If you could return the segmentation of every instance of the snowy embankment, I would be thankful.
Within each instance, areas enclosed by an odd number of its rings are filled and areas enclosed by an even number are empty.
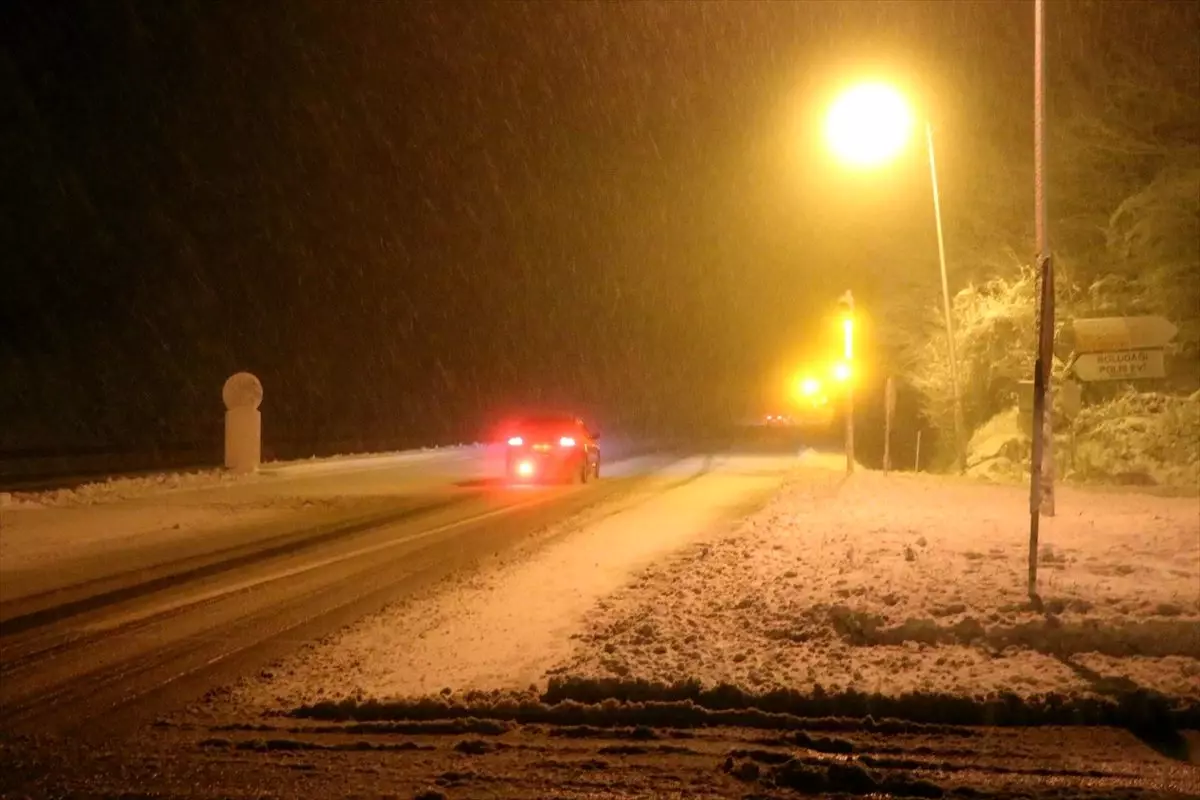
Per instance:
[[[461,451],[468,452],[485,447],[479,443],[380,453],[350,454],[290,461],[264,463],[258,472],[249,474],[236,474],[220,468],[113,477],[89,482],[70,488],[22,492],[0,492],[0,508],[37,508],[89,506],[126,500],[142,499],[170,492],[186,491],[253,482],[269,478],[348,470],[377,468],[422,458]]]
[[[233,692],[239,705],[260,710],[295,708],[297,715],[373,719],[508,713],[502,707],[545,709],[545,704],[614,700],[770,710],[819,715],[869,713],[958,722],[1121,722],[1173,706],[1193,722],[1200,711],[1200,517],[1198,500],[1060,489],[1057,517],[1042,521],[1040,588],[1045,610],[1034,610],[1026,595],[1027,497],[1018,489],[949,478],[861,472],[846,481],[834,464],[807,460],[768,504],[736,523],[713,510],[729,506],[738,491],[721,471],[641,508],[623,509],[546,547],[352,627],[332,640],[307,649]],[[637,710],[596,707],[589,718],[621,720]]]
[[[272,532],[270,526],[310,527],[320,523],[385,511],[407,502],[398,488],[428,476],[423,485],[481,476],[495,470],[495,456],[488,448],[471,445],[358,457],[352,456],[268,464],[258,474],[238,475],[218,471],[125,478],[54,492],[0,495],[0,602],[59,586],[89,580],[117,569],[181,558],[246,543]]]
[[[757,692],[786,688],[803,692],[852,690],[887,696],[934,691],[972,698],[1007,692],[1021,696],[1099,694],[1145,689],[1200,702],[1200,500],[1064,489],[1057,494],[1058,516],[1041,521],[1040,584],[1044,613],[1032,608],[1026,595],[1028,536],[1027,497],[1021,489],[934,477],[865,472],[847,481],[806,477],[792,484],[768,507],[720,540],[695,547],[653,567],[591,612],[577,652],[561,669],[574,676],[671,682],[687,677],[709,686],[727,682]]]

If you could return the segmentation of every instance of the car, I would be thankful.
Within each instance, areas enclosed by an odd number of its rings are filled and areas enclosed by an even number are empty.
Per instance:
[[[561,482],[584,483],[600,477],[601,460],[598,436],[580,418],[563,414],[544,414],[525,417],[511,427],[506,439],[506,476],[513,483],[534,483]]]

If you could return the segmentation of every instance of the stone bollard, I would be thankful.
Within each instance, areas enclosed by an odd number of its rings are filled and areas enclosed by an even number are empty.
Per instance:
[[[261,462],[261,414],[259,407],[263,398],[263,388],[261,382],[253,375],[247,372],[240,372],[231,376],[224,385],[222,395],[226,407],[225,424],[225,468],[237,473],[251,473],[257,470]]]

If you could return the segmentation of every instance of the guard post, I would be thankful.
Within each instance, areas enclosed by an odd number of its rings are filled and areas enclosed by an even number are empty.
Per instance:
[[[240,372],[231,376],[224,384],[222,395],[226,409],[225,420],[225,467],[234,473],[245,474],[256,472],[261,463],[261,413],[259,409],[263,398],[263,387],[257,377],[247,372]]]

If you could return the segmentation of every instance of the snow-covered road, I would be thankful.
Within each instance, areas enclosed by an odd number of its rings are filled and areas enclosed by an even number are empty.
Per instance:
[[[548,544],[533,541],[508,562],[363,621],[272,670],[271,678],[242,684],[236,700],[259,710],[357,698],[388,699],[452,691],[533,689],[543,694],[554,681],[711,687],[727,684],[749,693],[854,694],[893,698],[924,695],[980,701],[1008,694],[1032,703],[1067,702],[1147,691],[1194,713],[1200,706],[1200,522],[1197,499],[1062,489],[1061,515],[1042,524],[1042,611],[1031,607],[1024,591],[1026,521],[1022,490],[955,479],[864,471],[847,480],[836,457],[720,458],[699,478],[554,536]]]
[[[503,474],[503,449],[495,446],[473,445],[369,456],[342,457],[265,465],[257,475],[237,476],[219,471],[151,476],[89,484],[75,489],[7,496],[0,504],[0,604],[116,575],[244,547],[301,529],[395,512],[431,501],[490,490],[496,477]],[[605,475],[629,478],[658,468],[663,458],[644,455],[606,462]],[[634,449],[626,446],[613,449],[618,457]]]
[[[115,762],[80,759],[54,768],[67,795],[84,785],[113,793],[202,784],[249,797],[294,786],[292,769],[305,769],[330,797],[378,787],[377,775],[412,793],[429,782],[512,798],[575,791],[580,770],[598,773],[588,797],[656,793],[683,780],[703,796],[740,797],[755,784],[942,797],[962,787],[1029,795],[1048,779],[1059,790],[1189,795],[1200,788],[1200,768],[1188,762],[1196,736],[1175,731],[1200,720],[1200,522],[1196,500],[1062,489],[1058,517],[1043,524],[1043,613],[1028,607],[1023,596],[1024,491],[926,475],[842,474],[842,459],[818,454],[647,456],[609,465],[602,482],[586,487],[507,489],[494,482],[496,452],[462,449],[349,464],[277,469],[249,480],[160,482],[102,497],[7,503],[0,546],[0,713],[11,730],[135,737]],[[1152,746],[1117,730],[1032,736],[960,727],[998,723],[1127,725]],[[1101,764],[1082,765],[1077,753],[1102,740],[1123,748]],[[445,735],[495,737],[445,743]]]
[[[767,500],[798,462],[795,457],[720,456],[683,460],[663,469],[639,491],[596,509],[593,514],[547,530],[484,571],[464,576],[457,585],[406,601],[356,625],[329,641],[272,670],[273,680],[249,686],[239,699],[259,707],[275,706],[283,696],[290,705],[349,696],[387,696],[432,693],[444,689],[513,689],[545,684],[547,672],[568,655],[590,609],[629,583],[636,573],[681,550],[718,533]]]
[[[475,562],[543,541],[553,531],[572,531],[624,504],[646,500],[671,485],[688,482],[707,471],[709,460],[662,453],[605,462],[605,480],[589,486],[508,487],[501,481],[503,452],[495,448],[460,448],[348,462],[276,467],[240,480],[168,479],[121,485],[105,496],[99,486],[78,497],[22,497],[0,509],[0,707],[16,717],[74,722],[76,707],[64,718],[62,709],[105,696],[136,696],[180,675],[236,655],[243,669],[267,640],[283,637],[292,647],[450,577],[473,572]]]

